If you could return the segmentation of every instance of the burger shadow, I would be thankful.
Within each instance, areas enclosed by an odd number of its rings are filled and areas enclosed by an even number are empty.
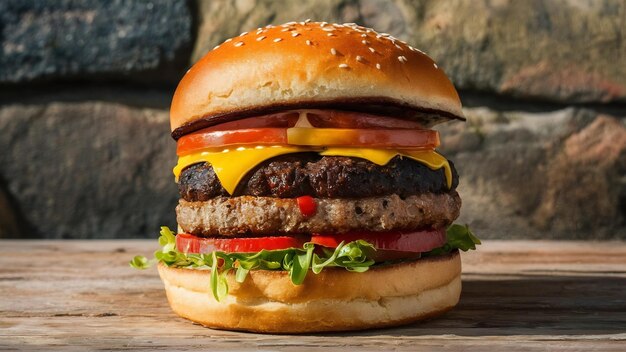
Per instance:
[[[463,284],[463,292],[458,306],[441,316],[423,322],[392,328],[332,334],[335,336],[415,336],[438,335],[481,336],[540,335],[597,335],[626,333],[626,278],[605,276],[525,276],[508,279],[482,279],[486,276],[481,274],[481,279],[464,279]],[[618,273],[602,273],[608,275]]]

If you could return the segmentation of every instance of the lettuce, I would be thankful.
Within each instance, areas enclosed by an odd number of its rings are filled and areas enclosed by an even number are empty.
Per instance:
[[[482,243],[471,231],[467,225],[463,226],[464,225],[453,224],[446,230],[446,237],[447,241],[445,245],[422,254],[422,256],[433,256],[446,254],[457,249],[464,251],[475,250],[477,245]]]
[[[298,285],[303,283],[309,271],[318,274],[328,267],[340,267],[352,272],[365,272],[376,262],[368,256],[376,249],[369,243],[362,240],[358,240],[346,243],[342,242],[334,249],[322,247],[315,253],[316,246],[312,243],[305,243],[303,248],[292,248],[280,250],[263,250],[256,253],[228,253],[219,251],[203,254],[197,254],[180,252],[176,247],[176,236],[168,227],[162,227],[158,241],[162,248],[154,252],[154,259],[150,260],[143,256],[135,256],[129,263],[132,268],[145,269],[159,262],[171,267],[205,270],[211,270],[210,283],[211,292],[217,301],[223,300],[228,294],[227,274],[235,270],[235,280],[240,283],[244,282],[250,270],[276,270],[287,271],[293,284]],[[476,248],[475,244],[480,244],[480,240],[473,235],[467,226],[453,225],[446,231],[447,243],[443,246],[421,255],[426,256],[442,255],[457,249],[465,251]]]
[[[375,250],[372,245],[364,241],[354,241],[346,244],[342,243],[334,250],[324,249],[321,256],[315,253],[315,245],[311,243],[305,243],[302,249],[298,248],[292,248],[281,250],[263,250],[256,253],[228,253],[217,251],[206,254],[195,254],[179,252],[176,247],[175,234],[167,227],[162,227],[158,243],[163,247],[154,253],[154,259],[150,260],[142,256],[136,256],[128,263],[133,267],[139,269],[145,269],[160,261],[170,267],[211,270],[210,284],[213,295],[219,301],[228,295],[228,288],[226,276],[230,271],[235,270],[235,278],[237,282],[244,282],[250,270],[281,270],[288,271],[291,281],[296,285],[302,284],[310,270],[317,274],[327,267],[342,267],[350,271],[363,272],[375,263],[364,254],[369,250]]]

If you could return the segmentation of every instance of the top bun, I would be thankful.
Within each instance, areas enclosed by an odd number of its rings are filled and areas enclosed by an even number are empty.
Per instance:
[[[454,118],[463,119],[459,97],[454,87],[443,71],[426,54],[387,34],[380,34],[371,29],[351,24],[328,24],[324,22],[292,22],[277,26],[267,26],[227,40],[210,51],[188,71],[178,86],[171,105],[171,128],[175,138],[201,128],[259,113],[294,108],[358,106],[388,106],[398,108],[404,117],[431,115],[429,125]]]

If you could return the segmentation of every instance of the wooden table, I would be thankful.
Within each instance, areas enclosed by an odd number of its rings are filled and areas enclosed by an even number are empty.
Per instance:
[[[140,271],[129,268],[127,263],[133,254],[148,254],[156,248],[156,241],[119,241],[0,241],[0,349],[53,350],[202,350],[206,351],[251,349],[308,351],[326,348],[368,350],[496,350],[519,351],[537,350],[626,351],[626,242],[574,242],[488,241],[477,251],[463,254],[464,280],[461,302],[456,309],[437,319],[404,327],[358,332],[296,336],[251,334],[206,329],[175,316],[168,307],[156,269]]]

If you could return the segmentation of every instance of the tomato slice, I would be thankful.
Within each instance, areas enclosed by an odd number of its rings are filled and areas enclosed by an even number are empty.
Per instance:
[[[236,145],[283,145],[287,144],[287,133],[285,128],[256,128],[254,129],[245,129],[221,131],[207,131],[203,130],[180,138],[177,143],[177,155],[184,155],[203,150],[208,148],[225,147]]]
[[[401,129],[423,129],[423,125],[419,122],[415,121],[387,116],[376,115],[359,112],[354,112],[334,110],[307,110],[307,117],[312,126],[323,128],[341,128],[364,129],[378,129],[382,128]]]
[[[335,248],[342,242],[348,243],[357,240],[364,240],[372,244],[377,250],[367,254],[373,259],[378,262],[401,259],[407,259],[419,257],[421,253],[443,246],[446,242],[445,229],[435,230],[427,230],[407,232],[408,231],[375,232],[359,231],[342,234],[313,234],[310,238],[306,236],[289,236],[246,238],[205,238],[185,233],[179,233],[176,237],[176,245],[178,250],[187,253],[210,253],[214,251],[221,251],[229,253],[254,253],[264,250],[279,250],[291,248],[302,248],[305,242],[309,242],[326,247]]]
[[[326,147],[339,146],[359,146],[371,148],[404,148],[435,149],[439,144],[439,136],[437,131],[431,130],[385,129],[347,129],[325,128],[299,128],[262,128],[221,131],[205,131],[201,133],[197,132],[180,138],[177,144],[177,155],[184,155],[210,148],[250,145],[293,145]]]
[[[310,242],[327,247],[335,248],[342,242],[346,243],[357,240],[364,240],[372,244],[376,250],[372,255],[374,260],[379,261],[383,261],[416,257],[421,253],[443,246],[446,242],[446,238],[445,229],[428,229],[430,230],[412,231],[370,232],[359,232],[359,231],[342,234],[314,234]]]
[[[277,250],[291,248],[302,248],[303,244],[307,242],[307,238],[298,236],[294,237],[287,236],[273,237],[245,238],[204,238],[185,233],[181,233],[176,235],[176,246],[178,250],[187,253],[210,253],[214,251],[222,251],[230,253],[255,253],[264,250]]]
[[[327,146],[362,146],[374,148],[412,148],[435,149],[439,144],[439,134],[435,131],[423,129],[421,123],[410,120],[364,113],[333,110],[294,110],[241,119],[223,123],[194,132],[180,138],[177,145],[177,155],[183,155],[209,148],[220,148],[238,145],[297,145],[326,147]]]
[[[237,120],[223,123],[210,127],[209,127],[197,132],[206,131],[220,131],[257,128],[286,128],[294,126],[299,118],[300,115],[298,111],[285,111],[287,112],[282,112],[247,118]]]

